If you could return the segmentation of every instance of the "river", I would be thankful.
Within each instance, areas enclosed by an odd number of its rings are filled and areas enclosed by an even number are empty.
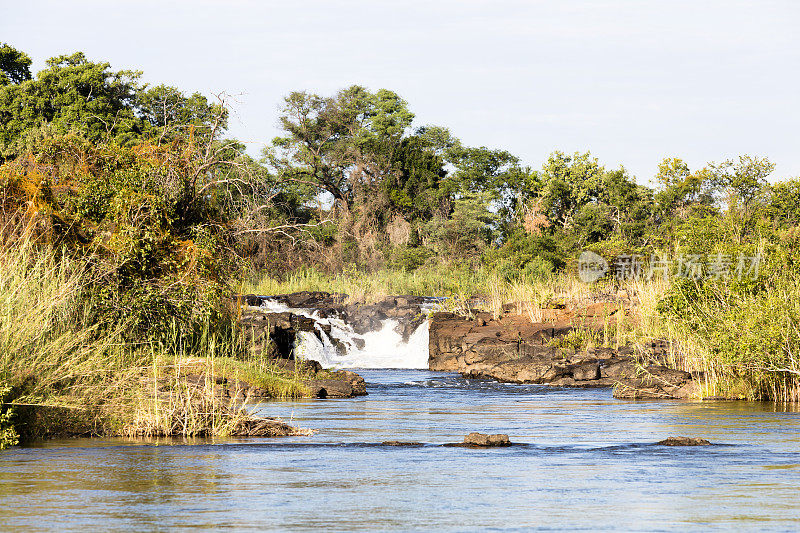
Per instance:
[[[560,529],[685,531],[695,529],[797,530],[800,524],[800,412],[768,403],[729,402],[615,401],[608,389],[566,389],[466,380],[457,375],[416,370],[361,370],[368,382],[368,397],[345,400],[311,400],[259,403],[254,409],[316,431],[314,436],[267,440],[168,441],[88,440],[55,441],[0,452],[0,530],[155,530],[203,527],[245,530],[415,530]],[[470,449],[439,446],[460,440],[470,431],[508,433],[516,446],[494,449]],[[707,447],[663,447],[652,443],[672,435],[700,436],[715,444]],[[385,446],[387,440],[419,441],[419,446]]]

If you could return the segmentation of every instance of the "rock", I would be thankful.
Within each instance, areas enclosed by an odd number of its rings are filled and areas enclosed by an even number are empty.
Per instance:
[[[572,376],[575,381],[584,381],[597,380],[601,378],[600,362],[596,361],[584,363],[572,367]]]
[[[473,432],[464,437],[463,445],[479,447],[497,447],[510,446],[511,443],[507,434],[486,434],[475,432]]]
[[[658,365],[651,365],[639,370],[637,376],[619,379],[615,387],[613,397],[620,399],[688,399],[699,395],[699,385],[690,373],[672,369]]]
[[[307,429],[299,429],[286,424],[278,419],[270,418],[266,418],[252,417],[239,421],[234,427],[231,432],[231,436],[270,437],[297,436],[306,436],[311,435],[312,431]]]
[[[322,370],[321,364],[317,361],[309,359],[303,359],[299,360],[291,359],[276,359],[271,362],[279,368],[287,372],[296,373],[303,375],[314,376]]]
[[[665,398],[669,399],[694,397],[699,393],[700,375],[696,376],[655,363],[664,361],[663,355],[669,347],[664,342],[654,342],[646,354],[635,356],[632,347],[599,347],[585,352],[575,353],[553,346],[551,341],[567,334],[577,327],[606,327],[620,309],[619,304],[596,303],[576,311],[558,311],[555,321],[534,323],[527,315],[505,315],[495,319],[488,313],[479,313],[472,320],[450,313],[435,313],[430,316],[429,335],[429,370],[457,372],[468,378],[491,378],[504,382],[545,384],[568,387],[616,387],[614,394],[616,398],[639,399]],[[578,326],[573,325],[572,319],[578,320]]]
[[[696,438],[681,436],[677,437],[668,437],[667,439],[660,441],[656,443],[657,445],[670,446],[706,446],[711,444],[709,441],[701,438]]]
[[[310,379],[305,382],[311,392],[311,396],[315,398],[349,398],[366,395],[366,385],[363,377],[351,371],[341,370],[343,371],[331,372],[329,378],[319,379]]]
[[[329,307],[333,305],[339,304],[347,298],[347,295],[341,294],[335,294],[319,291],[302,291],[299,292],[275,296],[270,298],[285,304],[289,307],[296,308],[318,308]]]

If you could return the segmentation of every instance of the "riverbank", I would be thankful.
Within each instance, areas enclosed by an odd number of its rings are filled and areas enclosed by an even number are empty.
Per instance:
[[[792,279],[792,255],[785,250],[773,249],[763,255],[761,268],[750,278],[689,278],[637,277],[619,281],[610,276],[587,284],[569,271],[539,278],[508,280],[489,269],[465,269],[456,264],[434,268],[422,267],[412,272],[383,270],[371,274],[356,272],[327,275],[315,270],[301,269],[279,280],[266,276],[257,277],[242,285],[245,290],[265,294],[323,290],[347,295],[347,302],[353,304],[376,303],[396,294],[423,296],[434,294],[443,297],[441,310],[472,319],[476,312],[490,313],[492,319],[508,321],[510,316],[527,317],[530,323],[549,323],[554,309],[576,312],[595,304],[625,305],[625,318],[617,323],[610,310],[596,327],[589,327],[579,318],[571,332],[558,342],[559,346],[580,352],[628,346],[647,365],[660,365],[701,379],[701,390],[691,396],[800,402],[800,373],[795,355],[800,346],[797,325],[800,309],[800,282]],[[661,395],[657,376],[651,384],[643,383],[653,394]],[[678,388],[685,374],[675,374]]]
[[[671,352],[668,343],[661,341],[644,345],[631,335],[635,305],[629,294],[604,295],[602,301],[574,307],[555,303],[532,314],[530,302],[506,303],[497,314],[484,310],[485,299],[472,298],[459,313],[438,311],[448,306],[447,300],[414,296],[390,296],[371,303],[355,303],[346,295],[314,291],[302,292],[269,296],[246,295],[240,298],[245,310],[240,323],[255,339],[269,339],[277,357],[290,358],[297,350],[309,352],[309,343],[320,347],[308,354],[329,365],[358,363],[367,367],[388,365],[377,353],[358,355],[363,351],[386,349],[382,346],[364,347],[365,339],[378,333],[387,338],[398,335],[393,349],[406,355],[392,359],[395,364],[413,368],[415,364],[433,371],[457,372],[469,378],[491,378],[502,382],[543,384],[565,387],[613,387],[615,397],[639,399],[645,398],[700,399],[706,382],[702,373],[691,373],[669,367]],[[421,328],[427,329],[426,353],[421,363],[415,351],[420,347],[408,344]]]
[[[258,388],[261,397],[286,398],[311,394],[302,379],[311,378],[294,369],[278,367],[260,353],[251,351],[234,321],[202,314],[198,332],[192,336],[183,333],[179,325],[157,322],[158,326],[168,328],[159,339],[130,339],[127,321],[103,323],[100,318],[104,308],[96,292],[102,284],[89,259],[74,256],[34,240],[27,234],[7,241],[0,251],[0,448],[24,441],[75,435],[156,437],[163,436],[288,435],[301,432],[276,420],[259,419],[248,410],[245,404]],[[227,385],[242,382],[251,384],[248,390]]]

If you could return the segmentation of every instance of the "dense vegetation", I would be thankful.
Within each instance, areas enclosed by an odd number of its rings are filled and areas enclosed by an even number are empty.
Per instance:
[[[653,334],[670,335],[703,350],[717,373],[747,382],[749,397],[796,399],[798,331],[796,272],[800,217],[800,180],[767,181],[774,167],[768,159],[746,155],[693,170],[677,157],[663,160],[650,188],[637,182],[624,168],[608,169],[589,153],[553,153],[540,168],[531,168],[506,150],[466,146],[444,126],[416,126],[408,103],[393,91],[351,86],[329,96],[294,91],[284,99],[279,118],[283,132],[255,160],[233,139],[226,139],[227,113],[223,97],[213,104],[199,93],[187,95],[173,87],[144,85],[139,72],[114,70],[79,53],[50,59],[45,69],[32,76],[30,57],[8,45],[0,45],[0,213],[4,254],[2,280],[4,306],[0,390],[8,402],[48,402],[64,391],[89,385],[52,374],[49,383],[41,367],[25,365],[49,343],[62,343],[65,351],[36,363],[63,372],[65,362],[92,352],[95,363],[114,356],[127,368],[150,366],[143,354],[195,355],[208,353],[209,338],[235,339],[235,310],[228,297],[243,288],[301,279],[381,279],[394,289],[445,294],[488,292],[494,287],[539,286],[560,273],[574,272],[578,254],[588,249],[611,261],[620,256],[640,255],[646,272],[658,257],[671,257],[670,274],[680,274],[688,257],[703,260],[659,295]],[[12,324],[26,320],[24,308],[37,315],[29,338],[13,331]],[[758,255],[762,262],[741,277],[736,261]],[[47,290],[23,292],[38,275],[54,285]],[[709,270],[714,257],[727,271]],[[0,432],[9,418],[2,410]]]

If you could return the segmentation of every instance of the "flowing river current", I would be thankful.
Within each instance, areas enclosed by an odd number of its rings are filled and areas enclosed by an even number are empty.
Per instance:
[[[694,529],[765,530],[797,530],[800,523],[800,413],[768,403],[726,402],[614,401],[608,389],[564,389],[463,379],[458,375],[417,370],[361,370],[368,383],[368,396],[346,400],[312,400],[258,403],[255,410],[316,431],[311,437],[154,443],[119,440],[76,440],[47,442],[34,447],[19,447],[0,452],[0,531],[75,530],[155,530],[201,528],[249,530],[411,530],[560,529],[685,531]],[[440,446],[459,441],[470,431],[508,433],[516,446],[486,450]],[[701,436],[715,444],[703,447],[664,447],[652,443],[672,435]],[[388,440],[419,441],[417,446],[382,446]]]

